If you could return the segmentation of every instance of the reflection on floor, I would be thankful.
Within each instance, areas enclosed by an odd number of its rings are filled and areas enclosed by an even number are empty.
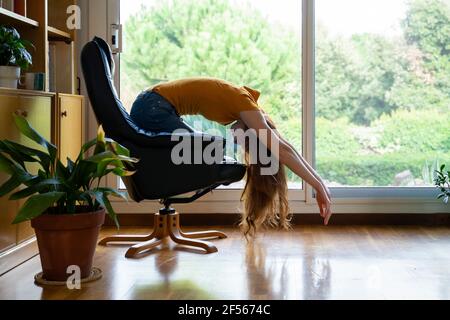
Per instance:
[[[214,241],[219,249],[219,254],[205,255],[183,247],[177,247],[157,249],[138,260],[128,260],[124,256],[127,246],[98,247],[94,264],[103,270],[105,276],[97,282],[84,285],[81,290],[70,290],[63,288],[42,288],[33,284],[33,276],[40,271],[39,257],[35,258],[0,278],[0,299],[450,299],[450,228],[402,227],[297,227],[292,232],[278,232],[272,231],[261,234],[256,242],[248,244],[235,229],[219,228],[228,232],[230,239]],[[121,232],[148,233],[146,229],[126,229]],[[103,236],[116,233],[112,228],[103,231]]]

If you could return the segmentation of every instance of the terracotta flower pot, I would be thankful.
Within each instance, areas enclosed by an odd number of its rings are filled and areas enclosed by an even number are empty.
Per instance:
[[[48,281],[66,281],[70,274],[66,274],[68,266],[79,266],[81,270],[81,278],[84,279],[91,275],[93,259],[98,239],[99,231],[105,220],[105,210],[101,210],[93,213],[83,213],[72,215],[43,215],[31,221],[32,226],[35,230],[39,249],[44,279]]]

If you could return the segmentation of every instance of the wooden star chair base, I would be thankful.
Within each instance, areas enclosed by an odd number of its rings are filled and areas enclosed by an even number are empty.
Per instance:
[[[159,213],[155,214],[154,221],[155,230],[150,236],[121,235],[108,237],[100,241],[99,245],[106,245],[110,243],[139,242],[128,250],[125,256],[128,258],[136,258],[143,253],[148,251],[164,243],[165,239],[170,239],[176,243],[181,245],[204,249],[207,254],[218,252],[218,249],[212,244],[206,241],[196,240],[197,239],[214,239],[212,238],[224,239],[228,237],[223,233],[218,231],[210,231],[186,233],[181,230],[179,214],[173,208],[164,208],[166,209],[161,209]]]

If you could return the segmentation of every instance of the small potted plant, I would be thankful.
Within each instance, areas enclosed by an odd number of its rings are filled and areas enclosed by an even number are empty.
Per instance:
[[[32,59],[31,55],[26,48],[28,46],[34,47],[28,40],[21,39],[20,35],[16,29],[12,27],[0,26],[0,87],[12,88],[16,89],[20,79],[21,69],[26,70],[32,63]]]
[[[450,195],[450,171],[445,171],[446,165],[441,165],[440,170],[436,171],[437,176],[436,177],[435,181],[436,187],[440,190],[440,194],[438,195],[438,199],[443,199],[444,203],[448,204],[449,203]]]
[[[22,134],[41,146],[42,151],[6,140],[0,141],[0,170],[10,176],[9,180],[0,187],[0,197],[15,191],[8,199],[12,200],[27,199],[19,211],[13,223],[19,223],[30,220],[36,233],[43,271],[43,278],[48,281],[64,281],[68,278],[67,267],[78,266],[81,271],[81,279],[91,276],[93,259],[100,229],[105,220],[105,209],[118,226],[117,217],[109,199],[110,196],[127,199],[126,194],[110,188],[101,187],[102,178],[109,174],[123,177],[133,175],[130,169],[138,160],[130,157],[129,150],[114,141],[106,139],[102,127],[99,128],[97,138],[84,145],[76,160],[67,159],[66,166],[58,157],[57,147],[37,133],[22,116],[13,115],[15,123]],[[38,172],[32,172],[26,168],[32,163],[39,166]],[[21,186],[25,187],[21,190],[15,190]],[[93,151],[89,157],[87,151]]]

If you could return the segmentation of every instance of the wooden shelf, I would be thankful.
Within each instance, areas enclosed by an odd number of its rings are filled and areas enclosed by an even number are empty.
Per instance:
[[[71,34],[53,27],[49,26],[48,27],[48,32],[49,40],[52,41],[58,41],[71,42],[72,40]]]
[[[0,19],[2,22],[2,24],[10,25],[15,26],[19,25],[20,26],[24,26],[39,27],[39,23],[36,21],[8,10],[4,9],[5,8],[0,8]]]
[[[55,95],[55,92],[45,91],[28,90],[19,88],[17,89],[0,87],[0,94],[9,95],[23,95],[42,96],[51,97]]]

